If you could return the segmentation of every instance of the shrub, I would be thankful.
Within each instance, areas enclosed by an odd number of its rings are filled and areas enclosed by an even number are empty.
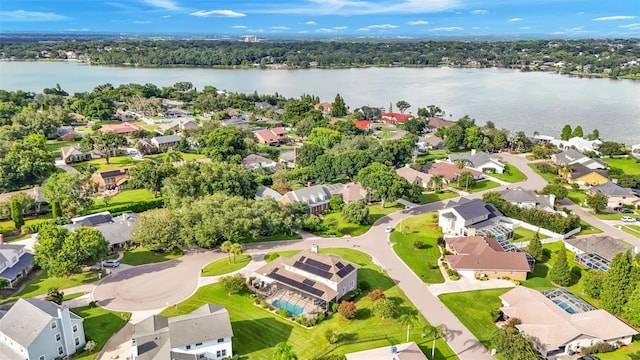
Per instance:
[[[592,354],[601,353],[611,352],[615,350],[616,350],[616,346],[606,342],[599,342],[601,343],[597,343],[592,346],[588,347],[582,347],[580,351],[581,356],[582,355],[588,355]]]
[[[373,306],[373,310],[375,314],[381,317],[381,319],[391,318],[394,317],[396,311],[396,307],[393,301],[385,298],[381,298],[374,302]]]
[[[313,326],[314,326],[319,322],[317,318],[314,317],[310,319],[308,325]]]
[[[41,227],[47,224],[59,225],[63,225],[68,224],[71,222],[69,218],[61,217],[53,219],[47,220],[41,222],[28,224],[22,227],[22,231],[26,233],[37,233],[40,231]]]
[[[276,314],[285,318],[288,318],[290,315],[289,311],[285,309],[278,308],[276,311]]]
[[[361,291],[368,291],[371,287],[369,283],[365,281],[361,281],[360,283],[359,281],[359,287]]]
[[[303,325],[305,325],[307,322],[306,316],[304,314],[300,314],[296,316],[295,321],[300,324]]]
[[[415,249],[423,249],[425,245],[423,241],[417,240],[415,240],[413,244],[413,245]]]
[[[334,344],[338,343],[339,339],[339,335],[336,330],[327,329],[325,332],[325,337],[329,343],[330,344]]]
[[[127,212],[131,212],[138,213],[153,209],[160,208],[164,206],[164,202],[162,198],[156,198],[151,200],[132,202],[121,205],[117,205],[104,208],[94,209],[87,212],[89,214],[101,211],[109,211],[113,216],[118,215]]]
[[[334,313],[338,311],[339,305],[338,303],[332,303],[331,306],[331,311]]]
[[[491,310],[490,314],[493,321],[495,322],[501,319],[503,314],[501,313],[503,312],[499,309],[498,308]]]
[[[375,289],[367,294],[368,297],[374,302],[380,299],[385,299],[386,297],[383,291],[379,290],[380,289]]]
[[[263,298],[260,302],[260,306],[265,309],[269,307],[269,306],[268,302],[264,299]]]
[[[320,312],[319,314],[318,312],[317,318],[316,316],[318,322],[320,322],[324,320],[326,316],[326,313],[322,312]]]
[[[338,313],[344,318],[348,320],[350,319],[354,319],[356,315],[357,309],[355,303],[350,301],[342,301],[338,307]]]

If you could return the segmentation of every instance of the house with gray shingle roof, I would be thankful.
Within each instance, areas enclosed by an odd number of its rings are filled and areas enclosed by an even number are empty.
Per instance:
[[[526,190],[520,187],[508,188],[500,192],[501,198],[512,204],[521,208],[537,208],[554,213],[555,211],[554,207],[555,197],[553,194],[546,195],[538,194],[534,191],[530,190]]]
[[[292,204],[296,202],[303,202],[307,204],[309,208],[309,213],[316,214],[322,213],[322,211],[329,209],[329,201],[331,197],[331,193],[328,187],[324,185],[316,185],[287,192],[279,201],[284,204]]]
[[[554,163],[558,165],[571,165],[579,163],[590,169],[605,169],[610,166],[601,159],[595,158],[590,158],[586,156],[578,151],[574,149],[569,149],[560,153],[551,155],[551,158]]]
[[[189,314],[169,318],[157,315],[153,315],[134,326],[134,335],[132,341],[132,360],[158,360],[191,359],[195,360],[204,359],[208,360],[232,358],[232,347],[233,332],[227,309],[221,306],[208,303]]]
[[[69,310],[66,306],[61,306],[49,301],[45,301],[32,298],[25,299],[21,297],[0,320],[0,358],[7,359],[52,360],[58,358],[63,358],[74,354],[86,344],[86,340],[83,325],[83,319]]]
[[[477,152],[473,149],[470,154],[453,154],[449,155],[448,159],[449,163],[454,164],[459,160],[463,160],[466,166],[470,167],[477,170],[484,172],[491,171],[500,174],[504,173],[505,165],[499,160],[491,156],[485,152]]]
[[[255,200],[257,200],[264,197],[270,197],[279,202],[282,197],[282,195],[276,191],[270,188],[265,186],[261,186],[256,193],[254,197]]]
[[[0,234],[0,278],[6,279],[9,283],[8,288],[13,288],[16,283],[26,276],[33,267],[34,259],[34,255],[25,251],[25,245],[7,244],[2,243],[4,235]]]
[[[499,222],[503,219],[503,214],[492,205],[486,203],[479,199],[470,200],[462,197],[458,202],[451,201],[445,209],[439,210],[439,217],[438,224],[442,229],[443,233],[452,236],[466,236],[487,235],[500,236],[504,239],[508,239],[512,237],[512,230],[507,228]]]
[[[103,236],[111,248],[118,248],[130,243],[132,235],[131,232],[132,227],[138,217],[136,213],[125,213],[116,217],[111,217],[111,215],[108,211],[101,213],[95,214],[79,218],[72,219],[72,224],[62,225],[67,229],[71,231],[83,226],[93,227],[102,233]]]
[[[157,136],[150,139],[150,143],[154,146],[159,149],[173,149],[174,146],[181,140],[181,136],[176,134],[172,134],[174,135]]]
[[[606,183],[593,187],[589,191],[590,195],[601,194],[607,196],[608,202],[607,207],[612,208],[624,205],[636,205],[640,204],[640,194],[632,189],[622,187],[612,182],[606,182]]]

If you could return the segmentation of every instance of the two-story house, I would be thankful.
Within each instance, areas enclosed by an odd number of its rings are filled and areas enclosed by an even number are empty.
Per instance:
[[[574,149],[569,149],[560,153],[551,155],[551,159],[555,164],[560,165],[571,165],[579,163],[590,169],[605,169],[610,166],[601,159],[595,158],[590,158],[586,156],[578,151]]]
[[[130,180],[130,177],[128,173],[129,167],[125,167],[121,168],[96,172],[91,176],[92,181],[98,185],[98,191],[112,190],[116,188],[121,186]]]
[[[24,251],[25,245],[5,244],[3,242],[3,235],[0,233],[0,278],[6,279],[9,283],[7,287],[12,288],[23,278],[29,273],[33,266],[34,260],[34,255]]]
[[[287,140],[288,136],[285,127],[275,127],[273,128],[254,131],[254,135],[260,144],[264,144],[273,145],[278,144]]]
[[[291,191],[284,194],[280,200],[281,203],[286,204],[292,204],[296,202],[303,202],[307,204],[309,209],[309,213],[314,214],[318,214],[325,210],[329,210],[329,202],[331,197],[331,193],[328,187],[324,185],[316,185]]]
[[[479,199],[469,200],[462,197],[458,203],[450,202],[448,207],[439,211],[438,225],[441,227],[444,234],[452,236],[468,236],[485,235],[490,234],[505,240],[513,237],[513,231],[499,223],[503,217],[502,213],[492,205],[486,203]]]
[[[228,311],[222,306],[208,303],[195,310],[190,314],[168,318],[160,315],[153,315],[134,326],[134,335],[132,339],[132,360],[172,360],[176,359],[187,360],[212,360],[232,358],[232,341],[233,333]]]
[[[49,301],[45,301],[33,298],[20,298],[0,320],[0,358],[5,359],[52,360],[75,354],[77,350],[83,347],[86,342],[82,318],[72,312],[65,306],[61,306]]]

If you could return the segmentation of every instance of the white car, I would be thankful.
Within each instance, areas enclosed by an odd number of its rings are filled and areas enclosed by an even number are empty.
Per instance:
[[[627,216],[622,216],[620,220],[624,222],[635,222],[636,220],[634,218]]]
[[[385,229],[385,232],[390,233],[393,231],[393,227],[389,226],[388,225]]]
[[[102,262],[102,266],[105,267],[110,267],[114,268],[119,266],[120,265],[119,261],[114,259],[109,259],[111,260],[106,260]]]

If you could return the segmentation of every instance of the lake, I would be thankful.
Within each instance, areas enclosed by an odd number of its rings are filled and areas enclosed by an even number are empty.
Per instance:
[[[411,104],[410,112],[416,112],[419,107],[435,104],[447,112],[446,118],[456,119],[469,114],[479,125],[492,120],[497,127],[525,131],[530,135],[535,131],[543,134],[559,136],[563,124],[582,125],[585,134],[597,128],[603,138],[630,144],[640,143],[640,82],[627,80],[594,79],[563,76],[551,73],[527,72],[505,69],[397,68],[314,69],[306,70],[234,70],[191,68],[165,68],[159,69],[95,66],[74,62],[2,62],[0,64],[0,89],[41,92],[44,87],[53,87],[57,82],[69,93],[91,90],[99,84],[110,83],[116,86],[123,83],[153,83],[159,86],[166,86],[182,81],[192,82],[199,90],[206,85],[234,92],[278,93],[288,97],[299,97],[302,93],[318,95],[321,101],[332,102],[338,92],[351,109],[365,105],[387,108],[399,100],[405,100]]]

